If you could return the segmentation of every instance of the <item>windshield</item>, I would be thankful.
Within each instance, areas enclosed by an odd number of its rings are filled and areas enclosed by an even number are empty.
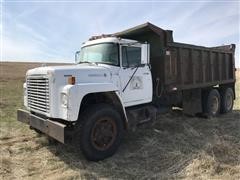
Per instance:
[[[115,65],[119,65],[118,54],[118,45],[113,43],[100,43],[102,44],[98,44],[87,46],[82,48],[80,54],[77,59],[77,62],[80,63],[88,62],[91,63],[99,63]]]

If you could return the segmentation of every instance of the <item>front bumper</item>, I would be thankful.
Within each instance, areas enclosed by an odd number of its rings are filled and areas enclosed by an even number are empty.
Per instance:
[[[28,124],[29,126],[38,130],[46,134],[62,143],[65,143],[65,135],[66,125],[58,122],[47,119],[44,119],[38,116],[34,115],[29,112],[25,110],[19,109],[17,112],[17,120],[24,123]]]

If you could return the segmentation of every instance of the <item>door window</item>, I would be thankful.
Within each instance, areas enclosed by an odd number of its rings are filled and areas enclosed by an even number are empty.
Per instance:
[[[133,47],[123,46],[122,49],[122,66],[125,67],[135,67],[141,64],[141,48],[139,47]]]

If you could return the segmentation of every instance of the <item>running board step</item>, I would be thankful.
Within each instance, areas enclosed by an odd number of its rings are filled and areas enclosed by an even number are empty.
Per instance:
[[[151,105],[144,105],[146,106],[131,107],[126,110],[129,124],[129,127],[135,129],[135,128],[138,124],[142,124],[147,122],[156,120],[157,114],[157,108]]]

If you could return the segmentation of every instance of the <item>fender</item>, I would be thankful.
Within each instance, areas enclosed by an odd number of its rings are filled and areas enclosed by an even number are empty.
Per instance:
[[[80,108],[80,107],[82,100],[87,94],[103,92],[114,92],[116,95],[118,99],[121,104],[123,112],[124,112],[125,119],[126,123],[128,121],[127,118],[126,112],[124,107],[123,102],[119,94],[119,90],[118,87],[111,83],[83,83],[85,84],[68,85],[64,86],[64,87],[61,93],[66,94],[68,99],[68,101],[67,106],[62,110],[66,111],[62,114],[65,114],[65,118],[69,121],[75,121],[78,119],[78,115]]]

